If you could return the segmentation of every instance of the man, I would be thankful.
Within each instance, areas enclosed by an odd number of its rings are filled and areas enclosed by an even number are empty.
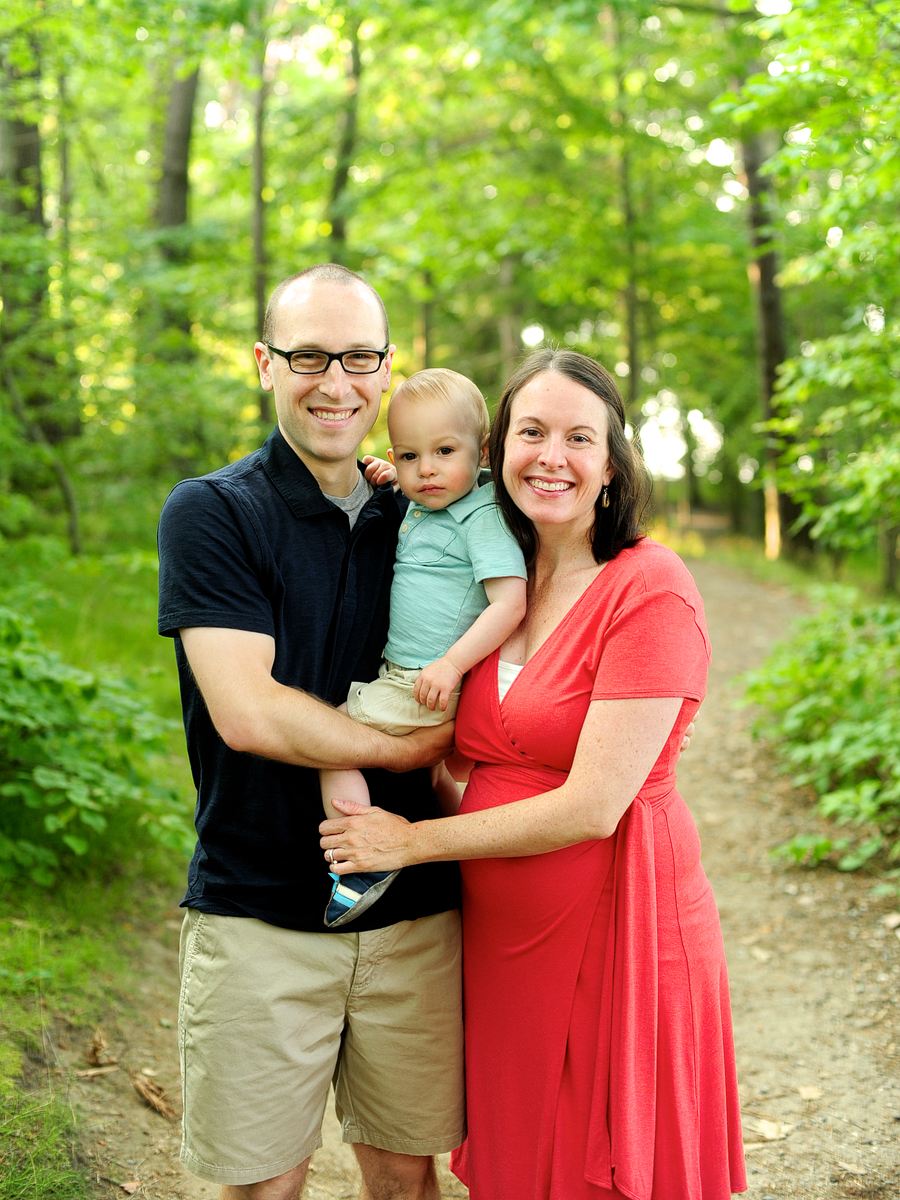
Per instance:
[[[393,553],[403,509],[390,485],[372,489],[355,457],[389,386],[393,354],[383,304],[374,289],[343,267],[325,263],[280,284],[269,302],[263,340],[254,346],[262,388],[273,393],[279,425],[259,451],[202,479],[183,481],[169,496],[160,523],[160,633],[174,637],[189,754],[197,790],[197,847],[190,866],[183,933],[180,1037],[185,1114],[182,1159],[196,1175],[222,1185],[222,1200],[296,1200],[303,1185],[332,1080],[344,1139],[353,1143],[363,1176],[361,1199],[438,1200],[432,1155],[453,1148],[464,1137],[456,865],[432,864],[405,870],[377,905],[355,921],[351,932],[327,932],[322,920],[331,887],[316,831],[322,816],[316,768],[379,767],[366,773],[373,802],[415,820],[439,815],[424,767],[443,758],[453,734],[443,726],[395,739],[352,721],[332,707],[345,699],[351,681],[374,679],[386,636]]]

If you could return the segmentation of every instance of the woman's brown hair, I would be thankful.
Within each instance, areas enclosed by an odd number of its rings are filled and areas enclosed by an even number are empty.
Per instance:
[[[505,444],[509,429],[512,402],[523,387],[542,373],[557,373],[590,390],[606,403],[608,418],[608,453],[614,475],[608,487],[609,506],[603,509],[600,494],[595,505],[595,516],[590,545],[596,562],[610,561],[623,549],[633,546],[642,537],[642,519],[650,494],[650,480],[643,458],[625,432],[625,405],[614,379],[607,370],[594,360],[576,351],[545,349],[531,354],[512,375],[499,401],[490,436],[490,461],[498,504],[529,565],[533,562],[537,547],[536,533],[531,522],[512,501],[503,481]]]

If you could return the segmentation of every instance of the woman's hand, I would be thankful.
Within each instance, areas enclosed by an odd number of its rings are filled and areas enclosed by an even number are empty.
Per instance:
[[[321,843],[329,870],[337,874],[396,870],[416,862],[411,853],[414,826],[404,818],[376,807],[366,807],[350,801],[336,799],[331,802],[333,807],[346,815],[340,818],[325,821],[320,824]]]

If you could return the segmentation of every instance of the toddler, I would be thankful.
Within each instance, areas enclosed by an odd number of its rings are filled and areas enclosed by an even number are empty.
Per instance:
[[[397,471],[397,485],[411,501],[399,533],[391,595],[388,641],[377,680],[366,684],[353,684],[345,708],[353,718],[396,736],[455,716],[462,678],[469,669],[503,643],[524,618],[526,598],[526,572],[523,555],[496,506],[492,484],[478,487],[479,469],[487,464],[489,417],[482,393],[470,380],[450,369],[427,369],[412,376],[396,389],[388,408],[389,456]],[[324,920],[328,927],[343,925],[370,906],[388,887],[398,871],[332,876],[333,889]],[[341,816],[330,804],[332,797],[370,805],[368,790],[361,772],[324,770],[319,772],[324,808],[329,817]],[[433,782],[443,811],[454,811],[460,798],[457,788],[444,764],[434,769]]]

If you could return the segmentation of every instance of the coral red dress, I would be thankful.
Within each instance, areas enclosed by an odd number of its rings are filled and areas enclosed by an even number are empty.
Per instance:
[[[591,699],[683,696],[681,712],[665,749],[612,837],[536,856],[462,862],[468,1139],[454,1157],[453,1168],[476,1200],[723,1200],[746,1188],[726,969],[717,909],[700,861],[700,838],[676,786],[674,766],[684,731],[704,694],[709,651],[700,596],[678,556],[647,538],[610,561],[520,673],[501,704],[497,692],[497,652],[471,671],[463,691],[457,721],[457,747],[475,763],[461,811],[485,810],[561,786],[567,776]]]

